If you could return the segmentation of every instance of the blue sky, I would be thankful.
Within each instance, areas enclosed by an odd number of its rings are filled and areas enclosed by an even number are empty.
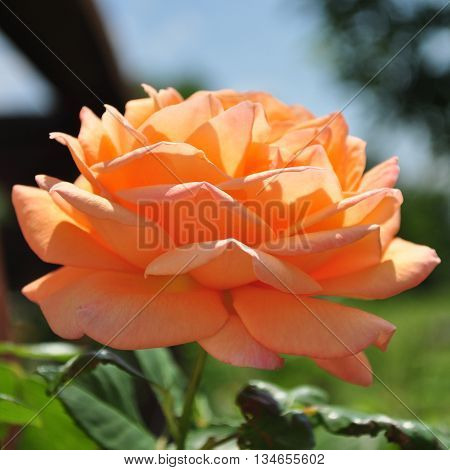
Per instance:
[[[180,0],[95,0],[103,18],[122,72],[126,79],[133,83],[139,83],[151,77],[156,77],[170,85],[175,77],[201,77],[208,88],[234,88],[240,90],[259,89],[268,91],[289,103],[301,103],[318,115],[341,109],[357,90],[340,84],[329,61],[326,47],[321,40],[321,20],[312,1],[304,1],[301,9],[293,0],[233,0],[223,1],[193,0],[188,2]],[[51,103],[51,90],[45,82],[15,50],[5,37],[0,34],[0,114],[27,112],[44,113]],[[429,150],[426,138],[417,130],[408,133],[402,128],[391,128],[387,136],[380,135],[376,142],[370,141],[369,145],[382,147],[385,155],[399,154],[403,163],[403,176],[411,180],[418,178],[427,166]],[[370,91],[350,105],[344,113],[350,125],[351,133],[367,139],[372,125]]]

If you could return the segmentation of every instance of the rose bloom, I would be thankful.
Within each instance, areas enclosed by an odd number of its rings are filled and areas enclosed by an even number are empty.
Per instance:
[[[346,122],[339,113],[317,118],[301,106],[288,106],[265,92],[240,93],[230,90],[197,92],[184,101],[173,88],[157,91],[144,84],[148,97],[127,102],[124,116],[110,106],[100,119],[85,107],[80,113],[81,127],[78,139],[58,132],[50,136],[69,148],[80,175],[73,184],[43,174],[36,177],[39,188],[16,185],[13,190],[13,202],[23,234],[31,248],[42,260],[63,266],[23,288],[23,295],[40,306],[53,332],[66,339],[77,339],[85,335],[119,350],[165,347],[196,341],[211,355],[228,364],[273,370],[283,365],[282,354],[307,356],[322,368],[346,381],[368,386],[373,377],[364,350],[372,344],[384,351],[396,327],[378,316],[324,299],[327,295],[376,300],[392,296],[421,283],[440,261],[434,250],[396,237],[400,222],[401,191],[394,189],[399,171],[397,158],[392,158],[365,172],[365,142],[349,135]],[[186,211],[170,211],[177,201],[186,205]]]

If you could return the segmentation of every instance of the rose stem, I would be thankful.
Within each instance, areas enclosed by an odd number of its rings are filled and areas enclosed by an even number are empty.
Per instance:
[[[194,400],[202,375],[207,355],[206,351],[200,347],[188,386],[185,397],[183,411],[180,419],[179,430],[179,436],[177,444],[177,448],[180,450],[185,448],[185,443],[191,422],[192,411]]]

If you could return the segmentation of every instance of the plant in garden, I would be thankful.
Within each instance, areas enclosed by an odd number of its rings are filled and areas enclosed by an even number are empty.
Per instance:
[[[206,353],[232,365],[269,369],[283,366],[282,354],[306,356],[330,373],[355,384],[370,385],[373,376],[364,351],[371,344],[385,350],[396,327],[378,316],[317,297],[338,296],[371,299],[386,298],[413,287],[425,279],[440,261],[433,249],[397,238],[400,221],[401,192],[394,188],[399,173],[397,157],[392,158],[365,173],[365,142],[349,135],[346,123],[338,112],[318,119],[301,106],[287,106],[265,92],[238,93],[230,90],[197,92],[184,101],[174,89],[158,91],[144,85],[149,97],[128,102],[124,116],[109,105],[101,120],[85,107],[80,114],[82,124],[78,138],[55,132],[50,136],[68,147],[81,174],[73,184],[43,174],[36,177],[39,188],[14,186],[13,201],[21,228],[30,246],[44,261],[64,266],[27,285],[22,291],[31,300],[39,304],[53,332],[67,339],[78,339],[85,335],[111,348],[137,351],[197,341],[202,347],[181,409],[181,391],[172,396],[171,389],[153,378],[153,367],[168,378],[153,359],[145,367],[147,375],[118,363],[100,366],[84,378],[85,369],[100,361],[110,362],[110,351],[76,360],[61,370],[40,371],[57,388],[62,383],[75,382],[60,391],[60,399],[91,436],[99,418],[107,420],[110,409],[121,405],[114,393],[112,407],[95,394],[95,383],[102,382],[102,389],[114,388],[115,374],[129,374],[150,382],[164,412],[168,433],[178,448],[185,448]],[[238,400],[247,422],[232,435],[242,447],[296,448],[295,435],[307,449],[313,446],[311,426],[326,422],[325,411],[275,412],[249,413],[243,394]],[[286,438],[268,439],[259,436],[260,419],[286,431]],[[100,402],[90,411],[73,411],[78,403],[84,403],[91,397]],[[95,440],[110,449],[130,444],[121,441],[113,446],[97,435]],[[152,448],[157,444],[145,434],[135,441]],[[166,352],[136,351],[137,360]],[[142,431],[140,419],[136,414],[133,430]],[[171,385],[180,373],[172,368]],[[388,429],[377,421],[376,430]]]
[[[140,350],[127,360],[110,350],[86,352],[66,344],[18,345],[3,343],[0,348],[0,355],[7,351],[8,356],[35,361],[52,361],[37,367],[40,376],[26,374],[19,365],[0,361],[0,441],[8,442],[15,435],[17,427],[30,423],[14,442],[15,448],[39,448],[62,449],[67,448],[140,449],[175,448],[182,425],[178,419],[185,380],[184,374],[167,349]],[[414,420],[397,420],[384,415],[363,413],[330,404],[327,392],[317,387],[303,386],[287,391],[268,383],[259,381],[250,383],[242,388],[235,401],[243,418],[224,421],[220,416],[215,416],[198,396],[194,404],[195,412],[185,444],[187,448],[213,449],[218,447],[250,449],[323,449],[323,435],[338,436],[348,447],[353,445],[352,438],[377,437],[376,447],[382,448],[427,449],[442,449],[449,445],[450,436]],[[162,433],[155,431],[154,423],[141,413],[152,394],[156,396],[168,424]],[[46,387],[49,394],[57,397],[39,417],[29,422],[48,401],[45,393]],[[13,425],[18,426],[8,434],[7,429]]]

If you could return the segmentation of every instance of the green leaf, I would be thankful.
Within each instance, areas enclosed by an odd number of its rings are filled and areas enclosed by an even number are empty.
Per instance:
[[[97,444],[79,427],[77,426],[72,418],[65,409],[59,399],[54,399],[49,403],[50,398],[46,392],[46,385],[43,379],[37,376],[33,376],[24,378],[21,383],[21,396],[25,403],[37,410],[42,410],[39,417],[42,423],[42,427],[27,427],[19,436],[15,444],[15,448],[21,449],[80,450],[86,450],[98,448]]]
[[[80,348],[70,343],[59,342],[47,343],[25,344],[20,344],[8,342],[0,342],[0,355],[8,355],[24,359],[49,360],[65,362],[74,356],[80,353]]]
[[[39,412],[37,422],[40,426],[33,424],[25,427],[10,445],[14,448],[19,449],[96,449],[96,444],[79,428],[75,424],[58,400],[51,400],[46,393],[46,385],[42,378],[26,374],[18,364],[12,363],[0,362],[0,392],[12,396],[34,412]],[[2,429],[3,440],[7,434],[7,426],[3,424]]]
[[[139,365],[144,375],[152,385],[152,388],[160,404],[165,417],[170,434],[176,440],[179,430],[176,415],[180,415],[182,411],[185,380],[183,372],[175,360],[169,349],[165,348],[154,348],[156,349],[140,350],[134,351]]]
[[[238,444],[241,449],[264,450],[289,450],[312,449],[315,445],[314,437],[311,425],[304,413],[292,411],[283,415],[272,415],[266,414],[247,420],[240,428],[238,434]]]
[[[135,355],[144,374],[150,381],[160,385],[162,387],[168,389],[175,387],[180,389],[184,386],[183,373],[169,350],[165,348],[154,348],[156,349],[139,350],[135,351]]]
[[[154,390],[160,400],[164,399],[164,396],[161,396],[161,392],[169,391],[173,398],[174,402],[177,406],[182,404],[183,391],[185,384],[185,377],[180,367],[179,367],[170,351],[166,348],[155,348],[157,349],[139,350],[135,351],[136,357],[145,377],[153,384],[160,386]],[[180,413],[181,409],[176,411]]]
[[[311,424],[304,413],[297,411],[284,412],[282,405],[288,401],[288,394],[277,387],[261,382],[257,382],[249,385],[240,392],[237,398],[237,402],[246,420],[238,430],[238,444],[241,449],[256,449],[260,450],[267,449],[281,450],[300,449],[310,449],[314,447],[315,443]]]
[[[286,406],[290,408],[294,408],[298,406],[312,405],[317,404],[324,404],[329,402],[329,397],[327,393],[323,390],[317,387],[306,385],[297,387],[287,392]]]
[[[443,437],[434,432],[428,427],[417,421],[393,419],[387,416],[379,414],[375,415],[368,414],[346,409],[341,407],[324,405],[310,408],[307,412],[318,424],[322,424],[329,432],[336,434],[351,436],[359,436],[363,435],[376,436],[382,431],[388,441],[397,444],[403,449],[444,449],[447,447]]]
[[[130,374],[140,376],[139,372],[135,370],[118,356],[109,352],[90,361],[93,356],[85,355],[79,357],[60,368],[39,368],[39,373],[48,379],[51,389],[58,387],[59,392],[58,397],[72,417],[81,428],[104,449],[119,449],[142,450],[155,448],[155,438],[145,427],[136,405],[134,379]]]
[[[49,383],[50,391],[54,392],[63,384],[82,373],[85,373],[95,369],[99,364],[112,364],[123,370],[129,374],[140,379],[147,380],[138,370],[129,364],[118,355],[107,349],[101,349],[97,351],[91,351],[80,354],[74,357],[61,367],[49,366],[42,366],[38,367],[38,373],[44,376]]]
[[[20,369],[15,364],[3,362],[0,362],[0,392],[9,395],[15,395],[20,377],[19,378]]]
[[[242,398],[249,392],[253,400],[265,400],[267,406],[277,407],[283,410],[292,410],[310,405],[327,403],[329,400],[328,394],[323,390],[317,387],[311,386],[300,386],[288,391],[285,390],[271,383],[260,381],[251,381],[248,388],[242,391]],[[257,389],[261,393],[255,393]]]
[[[228,450],[232,449],[234,450],[238,448],[236,444],[237,434],[237,429],[235,426],[223,425],[213,425],[203,428],[199,428],[190,430],[187,438],[186,445],[186,449],[199,449],[203,450],[219,448]]]
[[[240,430],[239,445],[244,448],[286,449],[295,444],[297,437],[304,449],[308,445],[313,445],[312,432],[304,422],[305,419],[313,426],[322,428],[329,433],[354,437],[365,436],[385,438],[388,442],[395,443],[403,449],[446,449],[449,438],[417,421],[395,419],[379,414],[368,414],[324,404],[327,400],[326,393],[314,387],[298,387],[288,392],[271,384],[263,382],[252,382],[239,393],[237,403],[246,419]]]
[[[30,408],[22,402],[12,396],[4,394],[0,394],[0,422],[5,424],[20,425],[27,424],[35,426],[39,426],[41,423],[38,417],[35,417],[36,411]]]

